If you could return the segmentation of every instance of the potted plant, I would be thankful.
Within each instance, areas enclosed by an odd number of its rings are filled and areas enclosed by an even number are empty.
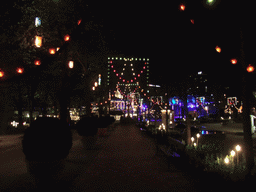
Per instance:
[[[56,179],[60,178],[61,173],[64,169],[64,161],[66,157],[67,157],[72,146],[72,134],[69,128],[67,123],[55,118],[47,117],[39,117],[33,122],[32,122],[30,127],[25,130],[24,135],[22,142],[23,152],[25,156],[26,163],[28,171],[34,178],[38,187],[42,187],[47,184],[56,184]]]
[[[81,140],[84,148],[87,149],[94,149],[97,139],[97,135],[99,124],[99,118],[92,116],[84,116],[76,125],[76,129],[79,135],[83,137],[82,138]]]

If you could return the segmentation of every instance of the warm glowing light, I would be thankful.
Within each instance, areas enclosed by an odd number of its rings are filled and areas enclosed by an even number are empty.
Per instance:
[[[242,150],[241,149],[241,148],[238,144],[236,147],[237,152],[238,151]]]
[[[233,157],[235,155],[235,151],[233,149],[231,152],[231,156]]]
[[[113,72],[116,72],[116,70],[113,70]]]
[[[54,48],[50,48],[49,51],[50,54],[55,54],[55,49]]]
[[[115,75],[118,76],[118,74]]]
[[[180,10],[184,10],[183,11],[185,10],[185,6],[183,4],[181,5],[180,6]]]
[[[36,65],[40,65],[41,63],[41,61],[37,59],[34,61],[35,66]]]
[[[219,52],[221,52],[221,48],[217,46],[215,47],[217,48],[215,48],[217,52],[221,53]]]
[[[96,81],[94,85],[95,85],[96,88],[98,85],[98,83]]]
[[[192,24],[194,24],[194,20],[192,19],[190,20]]]
[[[65,35],[64,39],[65,41],[69,41],[70,37],[70,35],[66,34],[68,35]]]
[[[42,37],[38,36],[35,36],[35,46],[37,47],[41,47],[42,45]]]
[[[92,87],[92,90],[95,90],[95,87]]]
[[[78,20],[78,24],[79,26],[82,20]]]
[[[4,76],[4,72],[0,71],[0,77],[3,77]]]
[[[224,161],[227,165],[229,162],[229,160],[227,156],[224,160]]]
[[[197,136],[198,139],[200,136],[199,132],[196,136]]]
[[[74,64],[74,62],[73,61],[69,61],[69,68],[73,68]]]
[[[138,74],[138,77],[140,77],[140,74]]]
[[[111,65],[111,68],[113,68],[113,65]]]
[[[254,71],[254,67],[249,64],[248,68],[247,66],[247,71],[249,72],[253,72]]]
[[[19,73],[23,73],[23,69],[21,68],[17,68],[17,72]]]
[[[234,64],[238,63],[237,62],[237,60],[235,59],[231,59],[231,63]]]

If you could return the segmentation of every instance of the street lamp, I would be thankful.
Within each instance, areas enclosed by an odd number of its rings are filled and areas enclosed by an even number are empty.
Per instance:
[[[236,146],[237,156],[237,165],[239,161],[239,153],[238,153],[241,149],[242,148],[238,145]]]

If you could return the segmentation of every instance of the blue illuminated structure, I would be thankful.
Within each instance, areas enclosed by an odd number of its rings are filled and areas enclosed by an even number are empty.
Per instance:
[[[200,116],[208,116],[209,113],[216,113],[216,107],[214,106],[214,102],[211,101],[210,98],[207,98],[203,96],[201,97],[197,97],[190,95],[188,95],[187,98],[187,103],[188,111],[189,113],[193,112],[198,114]],[[174,112],[175,116],[175,118],[181,118],[182,114],[182,111],[184,107],[184,102],[178,97],[173,97],[169,99],[169,104]]]

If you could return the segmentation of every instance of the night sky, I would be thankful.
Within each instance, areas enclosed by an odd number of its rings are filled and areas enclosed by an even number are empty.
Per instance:
[[[157,3],[153,1],[149,1],[146,3],[139,3],[135,4],[122,2],[116,3],[105,1],[100,3],[93,1],[88,3],[90,11],[98,18],[103,21],[104,29],[112,31],[116,41],[108,42],[112,50],[116,50],[118,53],[126,55],[134,55],[140,57],[150,58],[150,73],[152,83],[158,83],[173,82],[199,71],[203,71],[215,77],[219,81],[234,84],[234,81],[239,81],[237,77],[240,72],[238,67],[231,64],[230,59],[239,57],[241,44],[239,28],[242,25],[238,22],[242,14],[246,19],[240,21],[243,25],[245,42],[244,49],[246,56],[246,63],[254,65],[255,61],[254,57],[255,53],[255,38],[254,15],[253,6],[249,3],[245,10],[241,10],[240,2],[229,0],[215,0],[215,4],[211,6],[205,5],[206,0],[189,0],[185,1],[177,0],[173,0],[166,3]],[[215,49],[217,44],[222,49],[221,53],[217,53]],[[185,5],[185,10],[181,11],[179,8],[181,3]],[[190,19],[194,19],[194,24],[190,23]]]
[[[192,72],[196,72],[201,70],[205,71],[209,74],[216,75],[216,80],[221,80],[230,83],[238,79],[236,77],[238,70],[230,63],[230,59],[240,55],[240,37],[238,19],[240,14],[245,14],[240,8],[239,4],[232,1],[216,1],[216,6],[208,7],[203,2],[192,0],[188,1],[171,1],[166,4],[155,3],[155,2],[144,4],[112,4],[106,3],[101,5],[102,8],[97,10],[100,15],[104,16],[105,26],[115,31],[116,40],[113,45],[117,50],[124,54],[132,54],[144,56],[150,58],[151,79],[157,83],[176,80],[188,75]],[[244,35],[246,40],[245,47],[248,63],[254,64],[253,56],[255,51],[251,48],[255,41],[253,33],[253,27],[249,27],[251,20],[246,20],[245,25],[247,25]],[[184,3],[186,7],[185,11],[179,11],[179,4]],[[214,50],[216,45],[222,48],[221,54]],[[246,10],[249,19],[252,13],[250,10]],[[190,19],[194,19],[195,24],[190,23]]]

